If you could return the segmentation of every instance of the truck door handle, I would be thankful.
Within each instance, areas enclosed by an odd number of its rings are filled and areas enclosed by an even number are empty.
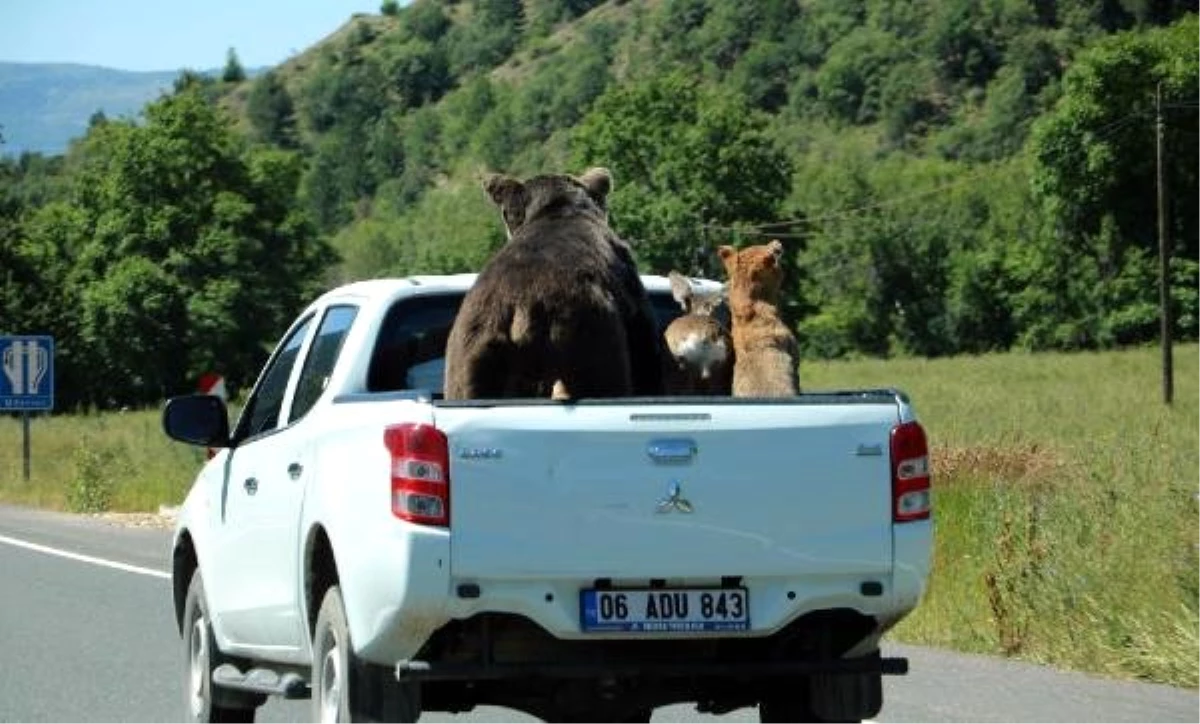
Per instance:
[[[243,486],[246,492],[251,495],[256,494],[258,487],[258,482],[256,478],[251,477],[244,480]]]
[[[294,462],[288,466],[287,471],[290,477],[294,480],[299,478],[303,470],[303,466],[298,463]]]

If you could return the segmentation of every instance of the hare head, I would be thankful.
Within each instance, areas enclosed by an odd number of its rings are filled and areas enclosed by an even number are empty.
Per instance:
[[[672,271],[669,276],[673,295],[685,313],[671,322],[663,333],[671,356],[671,368],[668,375],[668,392],[672,394],[730,394],[733,359],[732,342],[727,328],[719,319],[721,309],[728,313],[722,292],[697,294],[690,281],[679,273]]]

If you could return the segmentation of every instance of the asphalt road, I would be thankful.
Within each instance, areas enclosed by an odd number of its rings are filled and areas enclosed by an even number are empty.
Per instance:
[[[101,520],[0,506],[0,571],[4,572],[0,598],[0,721],[116,722],[177,721],[182,717],[181,681],[182,651],[173,616],[168,571],[169,531],[129,528]],[[934,649],[886,644],[884,654],[910,657],[910,675],[885,678],[885,705],[877,722],[1200,722],[1200,700],[1195,690],[1104,679],[988,657],[962,655]],[[732,722],[757,721],[756,711],[747,708],[719,717],[700,715],[687,705],[657,709],[653,721],[674,722],[718,720]],[[481,707],[463,716],[428,712],[421,720],[432,722],[537,721],[516,711]],[[259,721],[302,721],[308,719],[308,702],[269,701],[259,712]]]

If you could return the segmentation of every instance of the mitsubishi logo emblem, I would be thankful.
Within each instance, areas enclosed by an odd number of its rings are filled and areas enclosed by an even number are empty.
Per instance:
[[[668,487],[666,496],[657,502],[656,513],[663,514],[668,513],[673,510],[683,513],[689,514],[693,512],[693,507],[689,500],[683,497],[682,493],[681,484],[677,481],[671,481]]]

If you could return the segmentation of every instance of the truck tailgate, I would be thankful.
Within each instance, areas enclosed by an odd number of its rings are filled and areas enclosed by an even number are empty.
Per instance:
[[[892,560],[889,433],[899,420],[895,399],[817,397],[775,402],[629,403],[438,405],[434,422],[449,436],[453,575],[501,579],[620,577],[705,578],[725,576],[809,575],[889,572]]]

